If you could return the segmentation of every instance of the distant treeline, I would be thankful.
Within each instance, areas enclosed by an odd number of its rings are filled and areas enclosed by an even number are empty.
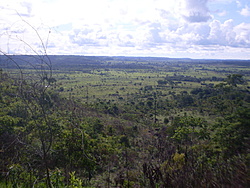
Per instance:
[[[64,67],[64,68],[78,70],[83,68],[108,68],[106,67],[115,68],[124,68],[129,69],[127,68],[136,69],[147,68],[151,69],[153,64],[153,66],[160,66],[170,64],[180,63],[186,64],[184,63],[191,64],[220,64],[233,65],[246,66],[250,66],[250,60],[220,60],[198,59],[178,58],[156,57],[135,57],[115,56],[111,57],[107,56],[88,56],[66,55],[50,55],[42,57],[35,55],[9,55],[8,57],[0,54],[0,67],[7,68],[16,68],[15,62],[22,68],[34,68],[34,64],[36,66],[42,65],[43,61],[49,62],[47,63],[53,62],[53,68],[56,69]]]
[[[189,76],[179,75],[175,75],[177,76],[168,76],[164,79],[166,80],[158,81],[158,84],[160,81],[160,84],[165,84],[170,81],[182,81],[193,82],[197,82],[199,83],[203,81],[223,81],[226,79],[219,77],[215,77],[215,76],[207,78],[205,77],[200,78]]]

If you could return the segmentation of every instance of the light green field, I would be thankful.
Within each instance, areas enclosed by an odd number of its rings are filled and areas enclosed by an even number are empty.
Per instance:
[[[57,80],[57,88],[63,86],[61,89],[61,94],[66,97],[70,96],[79,99],[83,102],[94,102],[98,100],[109,100],[122,102],[122,99],[126,99],[133,94],[145,94],[148,92],[161,92],[162,95],[168,95],[170,91],[172,92],[179,93],[183,91],[187,91],[189,92],[193,89],[199,87],[205,87],[209,84],[215,85],[222,82],[220,81],[213,81],[208,79],[213,77],[224,78],[230,73],[238,73],[242,71],[247,71],[247,69],[242,67],[219,65],[194,65],[190,64],[186,65],[181,64],[179,65],[170,65],[163,67],[158,67],[151,69],[110,69],[112,68],[104,69],[94,69],[89,73],[85,73],[85,71],[72,71],[65,73],[54,73]],[[206,78],[209,80],[199,82],[185,81],[173,81],[176,83],[172,86],[168,84],[159,87],[157,80],[163,80],[167,77],[171,77],[173,76],[189,76],[202,79]],[[146,87],[151,87],[151,91],[145,91]]]

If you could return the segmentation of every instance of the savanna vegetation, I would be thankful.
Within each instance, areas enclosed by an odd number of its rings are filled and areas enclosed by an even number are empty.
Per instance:
[[[111,57],[60,56],[6,56],[0,56],[0,187],[7,187],[120,187],[162,187],[249,187],[250,183],[249,169],[250,96],[249,86],[250,72],[250,61],[173,59],[167,58]]]

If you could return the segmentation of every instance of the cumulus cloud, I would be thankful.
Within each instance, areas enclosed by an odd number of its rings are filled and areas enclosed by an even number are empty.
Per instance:
[[[122,24],[112,29],[108,27],[105,29],[100,25],[93,26],[87,25],[76,28],[68,34],[69,38],[69,44],[76,45],[85,53],[89,51],[107,53],[111,51],[115,54],[115,52],[120,54],[129,53],[129,54],[134,53],[162,53],[167,50],[170,54],[170,51],[174,52],[181,51],[187,53],[192,49],[205,49],[208,51],[221,47],[225,47],[238,48],[250,48],[250,24],[244,24],[234,25],[234,20],[230,19],[223,22],[216,20],[209,22],[196,23],[198,22],[190,23],[190,22],[175,24],[175,27],[169,23],[151,22],[136,26],[132,26],[132,29]],[[200,46],[200,48],[193,48],[196,46]]]
[[[238,0],[236,0],[237,6],[237,7],[241,7],[242,5],[240,1]]]
[[[32,10],[32,3],[31,2],[23,1],[25,2],[21,2],[20,5],[22,6],[23,12],[19,15],[25,16],[29,16],[27,17],[31,16]]]
[[[101,31],[101,29],[99,28],[88,27],[87,25],[85,26],[80,28],[76,28],[69,34],[69,38],[71,42],[80,46],[88,45],[91,46],[98,46],[100,38],[98,38],[98,36]]]
[[[227,15],[227,11],[223,10],[223,11],[218,12],[218,15],[222,17]]]
[[[179,2],[181,15],[187,22],[207,22],[211,17],[209,10],[207,6],[208,0],[182,0]]]
[[[236,34],[233,29],[234,29],[233,20],[231,19],[229,20],[228,20],[223,23],[222,23],[217,20],[215,20],[212,22],[210,24],[211,31],[208,38],[208,43],[216,45],[214,44],[225,46],[231,46],[235,45],[235,38]]]
[[[44,42],[47,39],[49,30],[51,30],[48,47],[48,52],[54,54],[84,54],[107,55],[149,55],[153,56],[156,54],[164,56],[174,54],[181,56],[191,55],[200,53],[205,54],[210,52],[215,54],[219,48],[221,54],[228,49],[244,49],[244,51],[250,51],[250,25],[239,20],[234,22],[230,17],[232,7],[237,14],[237,9],[236,2],[240,6],[238,9],[240,14],[244,16],[249,16],[249,7],[244,5],[242,1],[228,0],[171,0],[166,3],[166,0],[102,0],[94,0],[85,4],[82,2],[88,2],[81,0],[44,1],[25,0],[18,2],[9,1],[7,5],[3,3],[0,6],[1,17],[0,18],[0,48],[8,43],[11,48],[19,53],[29,51],[20,44],[20,39],[26,42],[36,49],[39,49],[39,44],[33,41],[40,41],[33,30],[26,24],[21,21],[15,10],[17,10],[26,21],[36,28]],[[229,5],[231,10],[223,8],[225,4]],[[215,9],[219,11],[209,11]]]
[[[234,25],[234,20],[230,19],[222,23],[218,20],[214,20],[209,23],[186,23],[174,30],[166,30],[161,32],[164,33],[164,43],[170,43],[174,46],[180,45],[184,46],[188,49],[190,46],[195,45],[207,47],[214,45],[227,47],[226,46],[234,47],[249,48],[250,46],[250,24],[243,23],[238,25]]]
[[[243,8],[240,12],[241,15],[248,17],[250,17],[250,9],[246,4],[245,8]]]
[[[237,34],[235,38],[237,44],[242,47],[250,48],[250,23],[242,23],[238,25],[234,28],[234,30]]]

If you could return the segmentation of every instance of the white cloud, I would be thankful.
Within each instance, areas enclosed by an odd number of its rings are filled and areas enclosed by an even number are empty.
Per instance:
[[[241,7],[242,5],[240,1],[238,0],[236,0],[237,6],[237,7]]]
[[[227,11],[225,10],[218,12],[217,14],[222,17],[227,15]]]
[[[211,31],[208,38],[208,44],[212,44],[215,45],[217,44],[223,46],[229,46],[234,44],[235,37],[235,33],[233,30],[233,20],[228,20],[223,23],[218,22],[220,21],[214,20],[210,25]]]
[[[235,38],[237,45],[241,46],[242,47],[250,48],[250,23],[242,23],[238,25],[234,28],[234,30],[237,34]]]
[[[250,24],[247,24],[243,23],[235,26],[232,19],[228,20],[223,23],[220,23],[220,22],[216,20],[211,23],[210,25],[211,29],[210,34],[208,38],[208,43],[206,44],[217,44],[221,46],[241,47],[244,48],[250,48]]]
[[[220,55],[235,48],[239,48],[245,52],[249,51],[250,45],[250,28],[248,24],[240,24],[234,25],[233,19],[230,19],[231,10],[224,9],[219,12],[211,12],[208,7],[212,3],[215,8],[216,4],[235,3],[233,0],[138,0],[71,0],[31,0],[19,1],[11,0],[6,3],[2,0],[0,0],[0,41],[0,50],[22,53],[30,53],[32,49],[41,51],[41,41],[35,32],[37,31],[45,44],[49,35],[48,53],[53,54],[75,54],[110,55],[125,55],[176,56],[191,56],[208,55],[216,54],[216,49],[218,49]],[[248,8],[247,6],[242,9],[241,13],[246,16]],[[23,22],[16,12],[18,12],[27,23]],[[36,30],[32,29],[29,24],[33,26]],[[216,17],[216,14],[224,18]]]
[[[180,3],[179,1],[181,15],[186,21],[191,22],[207,22],[211,17],[210,13],[207,7],[208,0],[180,0]]]
[[[222,23],[218,20],[214,20],[210,23],[187,23],[183,25],[177,29],[172,31],[165,31],[165,42],[174,44],[172,45],[180,44],[188,48],[188,46],[192,45],[205,46],[217,45],[222,46],[228,46],[235,47],[250,48],[250,24],[240,24],[235,26],[233,20],[229,19]]]
[[[250,9],[246,4],[245,8],[243,8],[240,12],[241,15],[248,17],[250,16]]]

